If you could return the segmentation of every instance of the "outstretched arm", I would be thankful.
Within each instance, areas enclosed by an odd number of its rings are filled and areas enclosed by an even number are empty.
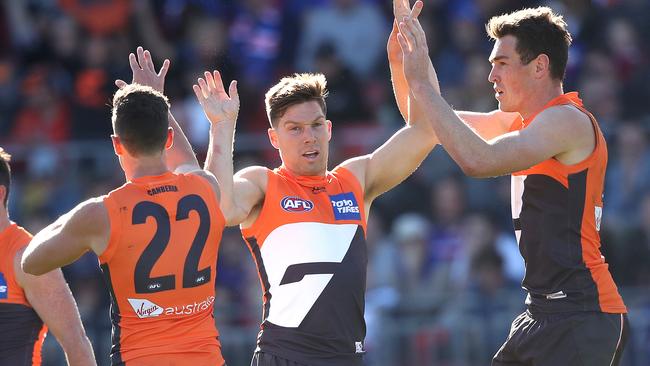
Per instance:
[[[411,9],[408,0],[393,0],[393,11],[394,15],[393,26],[387,42],[387,51],[391,76],[391,80],[398,108],[405,121],[409,121],[409,92],[408,83],[404,74],[403,65],[403,54],[397,38],[399,32],[398,23],[408,17],[413,17],[417,18],[421,12],[423,3],[420,1],[415,3]],[[431,63],[429,69],[428,80],[434,85],[438,85],[437,75]]]
[[[403,54],[397,38],[399,31],[398,23],[409,17],[413,17],[418,18],[419,14],[418,6],[417,2],[412,9],[409,9],[409,0],[393,0],[393,8],[394,16],[393,27],[388,40],[387,49],[392,84],[397,104],[401,114],[405,120],[409,120],[409,100],[413,101],[413,96],[409,97],[409,88],[408,83],[404,74],[403,63]],[[462,121],[469,126],[483,138],[488,140],[508,132],[510,126],[514,120],[520,118],[518,113],[509,113],[497,110],[487,113],[460,111],[455,111]],[[426,66],[428,70],[427,79],[440,94],[440,89],[436,72],[430,59]]]
[[[412,94],[424,111],[423,115],[433,127],[446,150],[467,175],[478,177],[487,177],[505,174],[525,169],[549,158],[565,156],[575,160],[575,150],[582,155],[593,145],[593,134],[591,123],[585,115],[571,107],[561,106],[548,109],[538,115],[532,123],[525,129],[504,134],[487,141],[463,122],[442,97],[438,89],[427,80],[423,70],[430,61],[424,32],[417,19],[410,18],[400,23],[400,32],[398,39],[404,53],[404,69]]]
[[[193,86],[193,90],[207,117],[211,124],[209,145],[205,165],[205,169],[216,176],[221,192],[220,204],[228,226],[240,224],[247,218],[252,210],[264,197],[263,191],[259,186],[266,176],[266,170],[262,168],[258,169],[250,169],[240,174],[236,177],[233,176],[233,150],[234,134],[240,103],[235,80],[230,83],[228,94],[225,90],[220,72],[216,71],[211,72],[204,72],[204,78],[198,78],[198,84]]]
[[[16,254],[14,265],[17,283],[23,288],[28,301],[55,337],[65,352],[68,365],[73,366],[92,366],[96,364],[91,343],[87,337],[73,297],[60,269],[56,269],[40,276],[35,276],[24,273],[21,268],[20,263],[22,250]]]
[[[407,125],[398,131],[387,141],[373,153],[348,160],[341,165],[352,171],[363,187],[366,205],[370,205],[376,197],[396,186],[413,173],[438,142],[435,132],[422,114],[423,112],[416,100],[410,95],[400,59],[403,55],[402,51],[396,52],[395,45],[399,48],[398,35],[394,26],[389,39],[388,50],[396,97],[400,110],[407,121]],[[406,15],[417,17],[421,11],[423,5],[422,1],[417,1],[412,9],[408,9],[408,0],[397,0],[393,2],[396,16]],[[434,72],[431,77],[426,77],[432,84],[437,86],[437,79]]]
[[[169,69],[170,62],[167,58],[163,63],[159,72],[156,72],[153,62],[151,54],[148,50],[138,47],[135,54],[131,53],[129,56],[129,62],[133,75],[132,83],[136,83],[149,86],[158,91],[164,94],[164,84],[166,75]],[[174,130],[174,139],[172,147],[166,151],[166,162],[169,170],[179,173],[184,173],[199,170],[200,166],[189,142],[182,130],[170,111],[168,117],[170,127]],[[127,85],[126,81],[120,80],[116,80],[116,84],[120,89]]]

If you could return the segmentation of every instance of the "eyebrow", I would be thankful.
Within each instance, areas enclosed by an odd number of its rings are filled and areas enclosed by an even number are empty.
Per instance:
[[[285,126],[287,124],[304,124],[313,123],[320,120],[324,120],[325,118],[325,116],[321,115],[311,121],[305,122],[299,122],[291,120],[288,120],[284,122]]]
[[[503,55],[498,55],[493,58],[488,60],[491,63],[505,59],[507,59],[510,57]]]

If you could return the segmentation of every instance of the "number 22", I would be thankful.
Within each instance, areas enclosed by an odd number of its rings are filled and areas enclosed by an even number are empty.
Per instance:
[[[134,281],[136,293],[152,293],[175,289],[175,275],[171,274],[157,277],[150,277],[153,267],[168,245],[170,238],[170,216],[163,206],[150,201],[141,201],[134,207],[132,217],[132,225],[144,224],[149,216],[156,220],[157,228],[155,234],[137,261],[134,273]],[[185,260],[183,272],[183,288],[196,287],[208,283],[211,276],[211,266],[198,270],[199,261],[207,240],[210,228],[210,214],[207,206],[199,195],[188,195],[179,200],[175,220],[180,221],[188,219],[190,211],[196,211],[200,219],[199,227]]]

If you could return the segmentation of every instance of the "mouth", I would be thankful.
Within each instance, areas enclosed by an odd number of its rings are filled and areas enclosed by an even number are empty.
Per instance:
[[[320,154],[319,151],[314,150],[310,150],[302,154],[302,156],[308,159],[313,160],[317,158]]]
[[[497,98],[497,99],[502,96],[503,96],[504,92],[503,90],[497,87],[492,88],[494,89],[495,93],[495,98]]]

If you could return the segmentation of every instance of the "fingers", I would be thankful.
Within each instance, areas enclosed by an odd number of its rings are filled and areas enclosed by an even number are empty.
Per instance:
[[[170,62],[169,59],[165,59],[161,68],[158,74],[159,77],[161,78],[165,78],[170,66]]]
[[[122,89],[128,85],[126,82],[120,79],[116,79],[118,80],[115,80],[115,85],[120,89]]]
[[[237,88],[237,82],[236,80],[232,80],[229,87],[229,94],[231,99],[236,101],[239,102],[239,96]]]
[[[418,46],[414,32],[413,26],[411,21],[407,17],[401,22],[399,24],[400,34],[405,38],[409,46],[410,50],[414,50]]]
[[[222,78],[220,72],[216,70],[214,70],[214,78],[216,86],[216,91],[220,93],[225,93],[225,89],[224,87]]]
[[[402,34],[403,33],[398,33],[397,35],[397,39],[401,48],[403,53],[405,54],[409,53],[410,49],[408,43],[406,39]]]
[[[412,19],[417,19],[417,18],[420,14],[423,8],[423,2],[420,0],[418,0],[414,5],[410,12],[410,13],[409,17]]]
[[[200,104],[203,104],[203,99],[204,101],[205,97],[201,89],[198,85],[194,84],[192,88],[194,92],[196,97]]]
[[[202,78],[198,78],[198,83],[201,89],[203,95],[206,99],[210,96],[209,87],[206,81]]]
[[[145,60],[144,68],[145,68],[151,72],[155,73],[155,66],[154,66],[151,54],[149,51],[150,50],[144,50],[144,62]]]
[[[136,50],[137,59],[140,69],[145,70],[143,69],[148,69],[145,65],[147,64],[146,63],[144,55],[144,51],[143,47],[139,46],[138,46]]]
[[[211,72],[205,71],[204,73],[204,77],[206,81],[206,83],[209,89],[209,92],[211,92],[217,88],[215,84],[215,79],[212,74]]]
[[[131,53],[129,55],[129,64],[131,68],[131,69],[134,73],[137,71],[142,70],[136,59],[136,58],[135,54]]]
[[[422,27],[420,22],[416,19],[412,19],[412,27],[414,28],[414,32],[416,39],[416,43],[422,47],[429,49],[428,48],[427,46],[426,35],[423,28]]]

